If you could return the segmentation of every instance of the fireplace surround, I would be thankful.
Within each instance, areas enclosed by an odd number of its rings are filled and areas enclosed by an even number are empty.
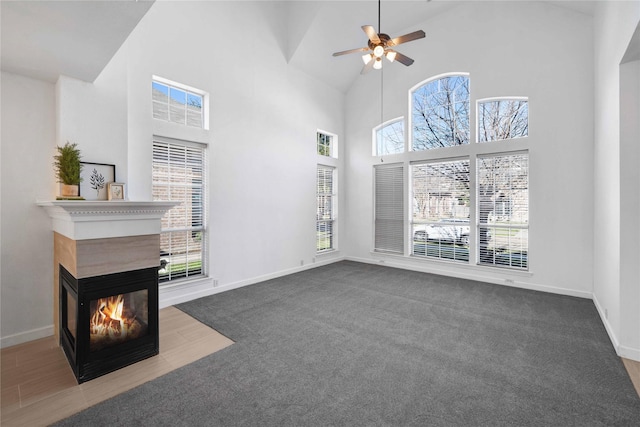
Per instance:
[[[53,299],[54,303],[54,332],[76,376],[78,384],[149,357],[158,354],[158,268],[160,261],[160,218],[176,203],[172,202],[93,201],[54,201],[37,203],[46,209],[53,221],[54,255]]]

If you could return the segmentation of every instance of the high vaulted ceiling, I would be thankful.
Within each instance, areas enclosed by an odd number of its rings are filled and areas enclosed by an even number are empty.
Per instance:
[[[96,78],[131,32],[153,4],[153,0],[102,1],[98,0],[70,1],[1,1],[0,6],[2,39],[1,43],[1,65],[3,70],[47,81],[55,82],[60,74],[91,82]],[[321,0],[317,1],[285,1],[287,27],[284,54],[291,65],[342,91],[346,91],[359,75],[362,64],[357,55],[332,57],[333,52],[365,46],[367,40],[361,28],[362,24],[378,27],[378,2],[374,0],[341,1]],[[422,28],[429,37],[433,37],[424,23],[463,3],[457,0],[383,0],[381,4],[381,31],[394,37]],[[595,1],[549,1],[558,6],[570,8],[580,13],[593,14]]]

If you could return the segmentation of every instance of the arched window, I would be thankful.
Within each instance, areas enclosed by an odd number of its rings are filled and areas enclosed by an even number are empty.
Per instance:
[[[457,74],[446,76],[431,80],[411,90],[411,124],[412,150],[418,151],[469,144],[469,112],[470,108],[469,93],[469,75]]]
[[[404,152],[404,148],[405,144],[404,139],[404,118],[401,117],[387,122],[380,125],[374,129],[374,138],[375,144],[374,151],[374,155],[379,156],[401,153]]]

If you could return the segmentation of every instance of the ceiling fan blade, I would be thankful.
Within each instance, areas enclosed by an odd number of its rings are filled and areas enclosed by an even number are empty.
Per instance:
[[[396,51],[395,61],[397,61],[405,65],[405,66],[409,66],[413,64],[414,62],[414,60],[406,56],[401,53]]]
[[[354,53],[367,51],[370,49],[367,47],[362,47],[364,48],[359,48],[342,51],[333,53],[332,55],[335,57],[335,56],[339,56]]]
[[[373,66],[376,61],[373,59],[364,65],[361,71],[361,74],[365,74],[369,72],[372,68],[373,70]]]
[[[425,37],[425,33],[423,30],[420,30],[410,33],[391,39],[389,43],[388,44],[389,46],[393,46],[408,42],[419,39]]]
[[[370,41],[374,44],[379,44],[380,42],[378,35],[373,26],[367,25],[363,26],[362,27],[363,31],[365,32]]]

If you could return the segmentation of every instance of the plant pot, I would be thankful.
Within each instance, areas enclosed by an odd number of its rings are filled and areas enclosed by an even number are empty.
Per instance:
[[[62,197],[77,197],[79,194],[79,185],[73,185],[61,184],[60,187],[60,193]]]

